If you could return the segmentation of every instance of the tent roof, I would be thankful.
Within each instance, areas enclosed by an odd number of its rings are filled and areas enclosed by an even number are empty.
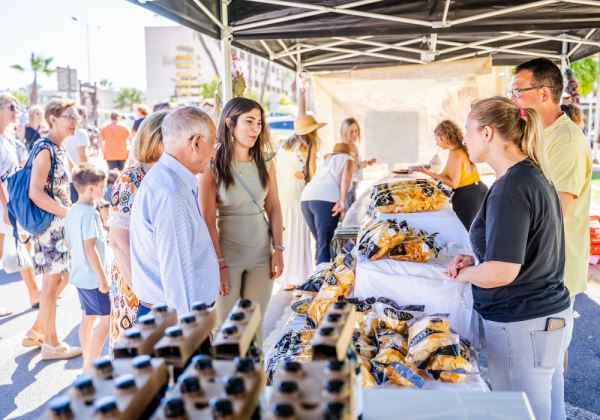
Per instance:
[[[222,5],[220,0],[147,0],[142,6],[186,26],[215,38],[231,34],[233,45],[265,57],[294,70],[299,57],[303,69],[309,71],[321,71],[458,60],[463,58],[491,55],[494,65],[517,64],[535,57],[546,57],[556,61],[574,61],[600,51],[600,0],[546,0],[536,1],[512,0],[315,0],[310,1],[258,0],[231,0],[228,7],[227,24],[223,25]],[[128,0],[136,4],[140,0]]]

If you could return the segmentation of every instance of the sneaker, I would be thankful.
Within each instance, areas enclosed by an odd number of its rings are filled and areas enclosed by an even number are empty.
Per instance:
[[[82,352],[80,347],[72,347],[65,343],[60,343],[56,346],[52,346],[44,342],[41,347],[41,352],[42,360],[68,359],[80,356]]]
[[[25,347],[38,347],[42,346],[43,342],[44,336],[43,334],[37,331],[33,330],[29,330],[26,334],[22,341],[22,345]]]

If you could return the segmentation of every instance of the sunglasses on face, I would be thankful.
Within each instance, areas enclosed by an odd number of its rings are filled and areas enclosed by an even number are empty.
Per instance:
[[[11,104],[3,106],[3,108],[7,108],[12,112],[19,112],[19,107],[16,105],[14,104]]]

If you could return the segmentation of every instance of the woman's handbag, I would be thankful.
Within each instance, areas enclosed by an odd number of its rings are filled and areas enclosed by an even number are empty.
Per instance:
[[[22,243],[15,241],[9,237],[5,237],[1,262],[3,270],[7,273],[14,273],[27,268],[32,268],[33,266],[31,258],[27,249]]]

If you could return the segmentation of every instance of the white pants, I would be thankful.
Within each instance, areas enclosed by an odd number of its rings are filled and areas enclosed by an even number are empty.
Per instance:
[[[555,314],[525,321],[502,323],[483,319],[488,354],[489,374],[493,391],[521,391],[526,393],[537,420],[565,420],[563,361],[573,323],[571,307]],[[565,328],[545,332],[548,317],[565,319]]]

